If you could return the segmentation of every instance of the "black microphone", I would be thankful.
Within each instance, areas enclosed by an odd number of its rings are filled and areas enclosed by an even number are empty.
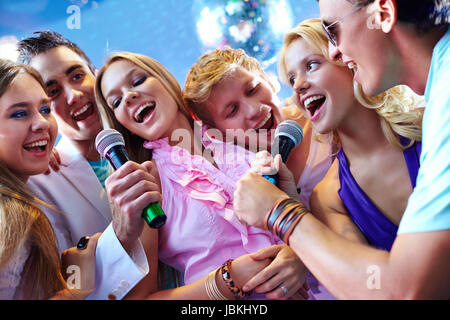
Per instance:
[[[107,159],[116,171],[119,168],[129,160],[129,158],[125,148],[125,142],[121,133],[113,129],[105,129],[98,134],[95,142],[96,148],[100,155]],[[149,226],[157,229],[162,227],[165,223],[167,218],[159,204],[156,202],[148,205],[143,211],[142,216]]]
[[[290,153],[294,148],[300,144],[303,138],[303,131],[301,126],[296,122],[292,120],[285,120],[277,126],[275,133],[275,138],[271,148],[271,153],[274,158],[277,154],[280,154],[284,163],[286,162]],[[276,185],[279,178],[278,173],[273,175],[264,175],[262,176],[271,182]]]

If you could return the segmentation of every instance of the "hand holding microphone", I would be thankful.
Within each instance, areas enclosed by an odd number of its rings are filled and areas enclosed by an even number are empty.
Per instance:
[[[286,120],[279,124],[276,129],[275,134],[275,138],[271,147],[271,152],[273,157],[280,155],[283,162],[286,162],[292,150],[302,142],[303,136],[303,131],[300,125],[296,122],[292,120]],[[277,186],[279,178],[278,174],[267,175],[268,174],[264,175],[264,179],[265,178],[273,183]]]
[[[277,181],[276,186],[281,190],[288,194],[291,198],[298,199],[298,193],[297,188],[293,174],[283,162],[282,158],[279,154],[274,157],[267,151],[263,151],[257,153],[254,161],[252,161],[250,171],[262,176],[271,182],[275,185],[274,181],[271,179],[267,179],[267,177],[274,176],[276,171],[276,175]]]
[[[234,193],[234,200],[233,204],[234,212],[240,221],[246,224],[260,228],[264,228],[266,215],[270,210],[278,199],[289,198],[298,198],[296,186],[293,175],[283,162],[286,161],[290,153],[301,141],[303,136],[303,132],[301,128],[295,121],[288,120],[281,123],[277,128],[275,134],[275,139],[272,145],[272,155],[266,151],[257,153],[256,158],[251,164],[251,170],[240,179],[236,184],[236,189]],[[273,174],[275,168],[277,173]],[[262,175],[266,180],[262,179]]]
[[[303,136],[303,131],[301,127],[297,122],[290,120],[286,120],[278,126],[275,132],[275,138],[271,150],[272,154],[266,151],[263,151],[256,154],[255,160],[251,163],[252,171],[258,173],[294,198],[298,198],[298,194],[296,184],[292,173],[284,163],[286,162],[292,150],[301,143]]]
[[[120,215],[113,211],[113,221],[114,229],[121,242],[125,238],[125,242],[132,242],[132,240],[128,241],[129,237],[137,239],[142,231],[143,225],[141,216],[151,228],[159,228],[163,226],[166,220],[166,216],[160,207],[158,203],[161,199],[161,195],[159,191],[159,187],[155,179],[150,173],[153,167],[152,161],[148,161],[140,164],[129,160],[125,147],[123,136],[117,131],[112,129],[105,129],[99,133],[96,139],[96,147],[100,154],[107,159],[116,170],[106,181],[105,184],[108,194],[112,202],[122,210]]]

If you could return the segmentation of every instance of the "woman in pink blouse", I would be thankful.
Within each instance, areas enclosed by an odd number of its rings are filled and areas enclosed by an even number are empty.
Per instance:
[[[275,299],[294,297],[299,293],[307,295],[303,287],[306,275],[304,267],[295,254],[276,237],[267,232],[241,224],[233,214],[232,206],[235,183],[248,169],[252,155],[242,148],[233,145],[219,144],[216,140],[205,143],[195,134],[193,122],[183,104],[180,88],[175,78],[158,62],[146,56],[130,53],[119,53],[110,58],[98,74],[96,85],[96,97],[105,121],[124,135],[129,156],[138,163],[151,159],[153,164],[144,163],[142,167],[136,163],[123,166],[106,180],[106,187],[113,202],[122,209],[146,207],[142,198],[132,196],[146,189],[154,191],[154,183],[160,185],[162,196],[161,205],[168,218],[165,226],[158,230],[145,227],[141,237],[151,266],[149,275],[129,294],[129,298],[174,299],[231,299],[241,296],[239,289],[245,282],[259,272],[263,272],[271,276],[269,280],[259,286],[251,297]],[[156,282],[157,258],[183,272],[186,285],[182,287],[158,292]],[[275,245],[274,256],[260,261],[254,261],[248,254]],[[142,174],[146,169],[151,175]]]

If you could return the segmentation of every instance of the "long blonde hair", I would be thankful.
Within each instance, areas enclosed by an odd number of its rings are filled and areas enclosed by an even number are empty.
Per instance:
[[[416,141],[421,141],[421,126],[419,121],[421,117],[421,112],[414,108],[421,104],[422,100],[417,96],[406,86],[396,86],[375,97],[369,97],[364,93],[360,84],[354,81],[354,94],[359,103],[365,107],[375,110],[379,116],[383,132],[389,142],[394,146],[403,149],[410,147]],[[286,50],[293,41],[300,38],[304,39],[308,44],[319,52],[330,62],[340,66],[346,66],[340,61],[336,62],[329,59],[328,48],[328,40],[322,27],[320,19],[309,19],[302,22],[286,34],[284,40],[280,55],[278,69],[280,78],[285,84],[289,85],[285,61]],[[327,138],[322,137],[318,140],[332,140],[334,143],[339,144],[339,139],[335,131]],[[399,135],[409,139],[410,143],[404,147],[400,142]],[[292,104],[292,99],[288,99],[287,104]]]
[[[193,121],[188,110],[185,106],[182,96],[182,91],[175,77],[158,61],[147,56],[135,53],[125,52],[120,52],[111,56],[97,74],[95,89],[95,93],[96,101],[104,128],[113,128],[121,132],[124,138],[127,152],[132,160],[140,163],[152,159],[152,151],[143,147],[143,144],[146,140],[135,134],[130,131],[117,120],[112,109],[109,107],[101,89],[101,82],[106,69],[113,63],[117,61],[124,60],[131,62],[149,74],[149,75],[158,79],[176,102],[180,111],[186,116],[193,127]],[[169,266],[159,261],[158,266],[158,288],[167,289],[166,275],[173,281],[176,287],[182,286],[182,277],[181,273]]]
[[[105,128],[113,128],[121,132],[124,137],[127,151],[130,157],[133,161],[140,162],[146,161],[151,159],[151,150],[143,149],[143,144],[146,140],[131,132],[117,121],[113,111],[109,108],[101,89],[101,82],[106,69],[113,63],[120,60],[127,60],[146,72],[151,76],[159,80],[164,87],[176,102],[180,111],[189,118],[193,127],[193,123],[185,106],[182,97],[182,91],[175,77],[160,63],[154,59],[141,54],[126,52],[121,52],[112,55],[98,73],[96,80],[95,91],[96,100],[103,124]]]
[[[30,254],[23,269],[20,287],[24,289],[20,298],[31,299],[37,299],[48,298],[58,291],[66,287],[65,282],[61,274],[59,253],[56,243],[56,238],[50,222],[38,205],[43,203],[38,200],[29,192],[25,183],[12,173],[4,163],[0,162],[0,268],[4,267],[13,256],[17,249],[26,244],[30,247]],[[34,77],[44,89],[43,82],[39,74],[29,66],[16,64],[6,60],[0,59],[0,97],[4,94],[15,80],[19,74],[27,73]]]
[[[227,46],[223,49],[218,49],[210,51],[202,55],[190,69],[187,75],[183,91],[183,98],[186,106],[193,117],[197,117],[204,122],[210,125],[215,126],[212,122],[211,117],[207,111],[205,104],[209,97],[214,86],[233,73],[239,67],[244,69],[259,76],[272,85],[270,78],[266,74],[258,61],[254,58],[247,55],[243,49],[234,49]]]

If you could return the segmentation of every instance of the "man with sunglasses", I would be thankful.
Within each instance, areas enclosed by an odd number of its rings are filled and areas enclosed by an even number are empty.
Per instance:
[[[426,97],[427,105],[423,120],[423,147],[420,160],[421,164],[416,187],[411,197],[399,227],[398,236],[390,257],[392,262],[402,255],[404,270],[410,275],[411,283],[417,286],[417,290],[422,290],[424,297],[440,288],[450,296],[449,275],[450,265],[448,256],[450,239],[450,51],[450,2],[446,0],[362,0],[356,1],[338,0],[319,0],[324,29],[329,37],[330,58],[342,61],[355,71],[355,80],[361,83],[365,92],[371,95],[376,95],[395,85],[404,84],[409,86],[417,93]],[[447,270],[445,277],[424,284],[417,278],[423,275],[443,272],[437,269]],[[385,269],[386,273],[392,270],[389,263]],[[343,13],[343,18],[336,19]]]
[[[390,252],[380,250],[352,242],[328,229],[312,215],[300,210],[303,214],[294,229],[286,239],[311,272],[338,298],[369,299],[448,299],[450,295],[450,84],[450,32],[449,26],[450,3],[446,0],[319,0],[323,27],[329,38],[330,57],[335,60],[341,60],[354,70],[354,76],[367,94],[376,95],[397,84],[406,84],[419,94],[425,94],[427,105],[423,120],[423,138],[420,170],[415,188],[399,226],[397,237]],[[280,211],[281,201],[287,194],[249,173],[245,178],[237,183],[237,190],[251,184],[242,202],[235,193],[235,213],[241,221],[256,226],[263,226],[267,214],[260,208],[273,208],[268,214],[268,218]],[[279,176],[286,175],[286,169],[280,169]]]

